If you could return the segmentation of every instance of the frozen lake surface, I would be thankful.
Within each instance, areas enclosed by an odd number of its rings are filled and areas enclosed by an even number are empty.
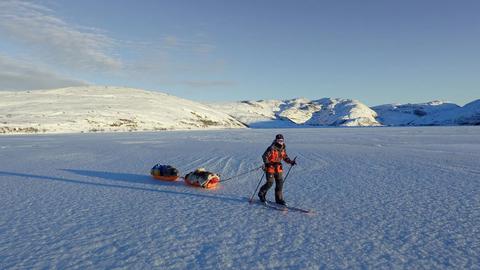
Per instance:
[[[0,137],[0,269],[296,269],[380,269],[403,268],[455,269],[479,268],[480,262],[480,127],[421,127],[415,128],[342,128],[243,130],[178,132],[7,136]],[[155,163],[169,164],[179,168],[183,175],[199,167],[219,173],[226,179],[261,165],[261,155],[277,132],[286,136],[287,152],[291,157],[298,156],[298,165],[293,168],[285,186],[285,198],[290,205],[315,210],[315,215],[271,210],[257,204],[251,205],[246,201],[257,185],[261,172],[257,171],[224,183],[215,191],[188,187],[181,182],[164,182],[151,179],[148,172]],[[273,200],[273,187],[268,196]]]

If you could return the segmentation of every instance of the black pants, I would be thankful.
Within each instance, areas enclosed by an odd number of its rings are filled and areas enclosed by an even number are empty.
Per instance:
[[[266,196],[266,195],[268,191],[272,186],[275,179],[275,200],[276,202],[283,201],[283,173],[281,172],[279,173],[270,174],[272,173],[266,173],[266,182],[260,189],[259,194]]]

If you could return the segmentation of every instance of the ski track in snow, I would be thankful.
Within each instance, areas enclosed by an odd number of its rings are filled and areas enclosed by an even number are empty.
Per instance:
[[[480,129],[476,127],[425,127],[421,128],[385,128],[253,130],[20,136],[0,137],[0,269],[152,269],[392,269],[478,269],[480,262]],[[298,165],[292,171],[285,185],[285,196],[290,205],[315,210],[315,215],[270,210],[247,202],[262,174],[258,171],[221,184],[215,191],[189,187],[180,182],[164,182],[151,179],[148,172],[155,163],[170,164],[180,169],[183,175],[198,167],[219,173],[225,178],[253,169],[261,164],[261,155],[278,131],[285,134],[289,156],[297,156]],[[268,196],[273,200],[273,187]]]

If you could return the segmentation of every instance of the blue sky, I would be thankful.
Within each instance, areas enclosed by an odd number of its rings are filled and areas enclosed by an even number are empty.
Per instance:
[[[369,105],[389,103],[425,102],[437,99],[454,102],[462,105],[480,97],[480,15],[480,2],[472,0],[438,1],[353,1],[300,1],[265,0],[253,1],[193,1],[61,0],[27,1],[1,0],[0,5],[0,89],[17,89],[48,88],[88,84],[124,86],[156,90],[195,100],[284,99],[298,97],[314,99],[326,97],[355,98]]]

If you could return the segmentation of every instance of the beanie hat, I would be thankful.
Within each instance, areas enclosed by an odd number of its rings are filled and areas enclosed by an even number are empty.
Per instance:
[[[281,139],[283,140],[284,138],[282,134],[277,134],[275,137],[276,140]]]

